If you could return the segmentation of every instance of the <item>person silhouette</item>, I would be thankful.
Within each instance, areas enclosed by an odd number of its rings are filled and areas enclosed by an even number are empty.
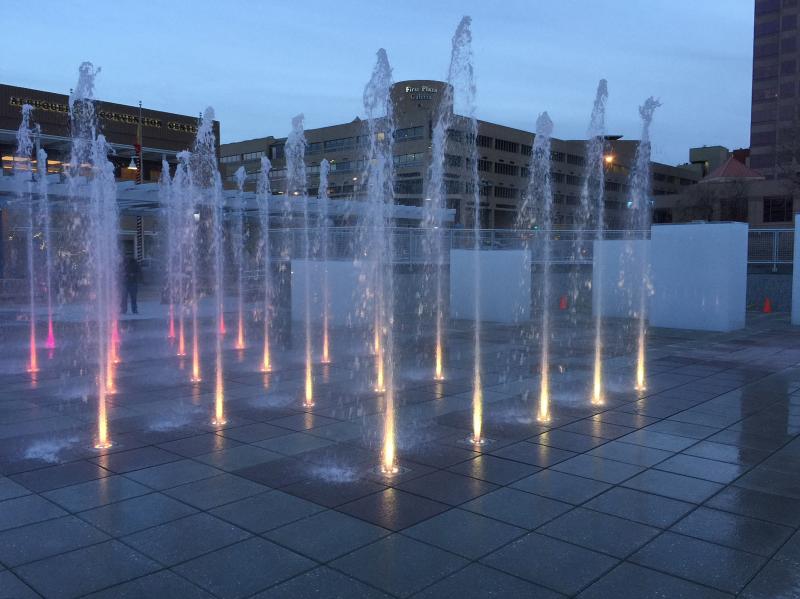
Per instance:
[[[125,260],[122,276],[123,280],[123,285],[121,307],[121,314],[127,314],[128,297],[130,297],[131,310],[133,314],[138,314],[137,296],[138,288],[138,284],[141,278],[141,269],[139,264],[133,255],[128,255]]]

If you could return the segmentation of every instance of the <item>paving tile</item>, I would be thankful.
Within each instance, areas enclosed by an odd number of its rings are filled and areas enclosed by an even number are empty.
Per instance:
[[[700,507],[673,526],[671,531],[694,537],[736,549],[753,553],[768,557],[778,549],[792,533],[793,529],[780,525],[716,510]]]
[[[535,533],[531,533],[482,559],[482,563],[565,594],[574,594],[595,580],[618,563],[616,559],[599,553]]]
[[[309,434],[301,432],[290,433],[290,434],[253,443],[257,446],[284,455],[295,455],[328,446],[334,443],[334,441]]]
[[[271,491],[230,503],[214,509],[210,513],[254,533],[259,534],[322,511],[324,507],[279,491]]]
[[[19,578],[9,570],[4,571],[0,571],[0,598],[5,599],[40,599],[41,596],[35,592]]]
[[[145,575],[161,568],[156,563],[119,542],[113,540],[107,542],[66,553],[24,565],[16,569],[16,573],[37,592],[49,598],[59,599],[73,598]]]
[[[390,596],[380,591],[330,568],[322,566],[291,579],[254,596],[253,599],[319,599],[323,598],[328,599],[390,599]]]
[[[743,468],[739,465],[682,454],[678,454],[656,465],[657,469],[708,480],[719,483],[726,484],[734,480],[744,472]]]
[[[575,455],[575,452],[568,451],[534,443],[525,442],[522,442],[507,446],[491,452],[492,455],[528,464],[539,467],[547,467],[567,459]]]
[[[281,488],[283,492],[305,499],[326,507],[334,507],[382,490],[387,486],[359,478],[351,479],[346,475],[343,480],[327,480],[319,478],[313,478],[294,483]]]
[[[645,467],[650,467],[674,455],[670,452],[633,444],[616,441],[611,441],[588,452],[588,455],[619,461]]]
[[[242,540],[250,536],[248,532],[206,513],[199,513],[175,520],[126,536],[122,540],[143,554],[167,566],[172,566]]]
[[[659,470],[649,469],[622,483],[623,486],[671,498],[694,503],[701,503],[722,489],[724,485],[709,481]]]
[[[11,568],[22,564],[108,540],[108,536],[87,523],[73,516],[66,516],[61,518],[40,522],[9,530],[0,533],[0,562]]]
[[[623,559],[644,545],[659,533],[659,529],[587,509],[576,508],[537,529],[538,533],[546,535]]]
[[[607,423],[615,424],[637,429],[642,428],[657,421],[657,418],[653,418],[639,413],[634,413],[622,411],[610,410],[593,416],[591,419]]]
[[[568,504],[506,487],[497,490],[462,505],[462,509],[470,511],[526,529],[533,529],[565,512],[572,507]]]
[[[769,561],[745,588],[739,596],[743,599],[795,599],[798,595],[798,589],[800,589],[800,571],[796,563],[778,559],[774,559]]]
[[[592,419],[584,419],[559,428],[562,430],[610,440],[616,439],[634,431],[635,429],[608,422],[604,422]]]
[[[560,429],[554,429],[543,433],[531,439],[532,442],[564,450],[580,453],[594,448],[607,442],[609,440],[571,432]]]
[[[751,489],[788,497],[795,499],[800,499],[800,479],[795,475],[780,472],[761,467],[757,467],[745,474],[734,483],[735,486]]]
[[[93,463],[85,461],[78,461],[35,470],[10,476],[12,480],[32,491],[37,493],[109,476],[110,472]]]
[[[585,507],[598,511],[652,526],[663,528],[668,527],[694,508],[692,504],[630,489],[615,487],[586,503]]]
[[[275,460],[231,471],[237,475],[269,487],[280,488],[306,479],[311,476],[307,463],[293,457],[281,457]]]
[[[446,504],[431,500],[393,488],[388,488],[381,492],[370,495],[338,507],[337,510],[367,521],[393,531],[399,531],[431,517],[448,509]]]
[[[787,441],[783,437],[749,433],[737,430],[726,429],[708,438],[707,441],[768,451],[774,451],[781,447]]]
[[[403,534],[446,550],[471,560],[475,560],[495,550],[516,538],[526,534],[527,530],[502,523],[475,513],[458,509],[453,509],[438,515],[405,530]]]
[[[731,593],[738,593],[766,561],[752,554],[739,551],[704,541],[669,532],[665,532],[632,556],[630,561],[722,590]]]
[[[672,576],[633,564],[626,562],[618,566],[577,596],[580,599],[732,599],[731,595]]]
[[[85,599],[147,599],[164,597],[186,599],[212,599],[213,596],[193,584],[171,572],[164,570],[85,596]]]
[[[90,523],[94,526],[115,537],[131,534],[140,530],[161,524],[196,513],[195,509],[177,500],[158,493],[152,493],[84,511],[79,514],[80,518]]]
[[[681,451],[697,443],[697,440],[671,434],[658,432],[647,429],[641,429],[619,438],[618,441],[674,452]]]
[[[642,430],[657,432],[699,440],[705,439],[718,432],[721,428],[668,420],[663,420],[649,426]]]
[[[230,438],[224,437],[215,433],[207,433],[159,444],[158,447],[179,455],[186,457],[194,457],[213,452],[233,448],[242,444]]]
[[[327,562],[388,535],[390,531],[342,513],[328,510],[272,530],[264,534],[266,538],[320,562]]]
[[[698,457],[747,466],[751,466],[760,462],[770,455],[768,451],[741,446],[730,445],[708,441],[702,441],[685,450],[684,453]]]
[[[726,488],[706,502],[706,506],[794,527],[800,526],[800,499],[782,496],[757,490],[741,488],[733,486]]]
[[[512,460],[504,459],[490,454],[485,454],[470,460],[451,466],[448,470],[455,473],[460,474],[499,485],[506,485],[539,471],[538,467],[533,466]]]
[[[247,597],[314,567],[315,563],[291,551],[259,538],[252,538],[200,557],[175,567],[177,573],[222,599],[236,599]]]
[[[207,465],[192,460],[186,459],[147,468],[131,472],[125,475],[127,477],[153,489],[162,490],[203,479],[222,474],[222,471]]]
[[[634,465],[584,454],[581,454],[553,466],[554,470],[613,484],[617,484],[641,472],[643,468]]]
[[[574,504],[580,504],[610,488],[608,483],[547,469],[513,483],[510,487],[546,497]]]
[[[465,447],[458,447],[441,443],[422,443],[414,446],[404,451],[403,456],[405,459],[435,468],[446,468],[455,464],[477,457],[479,454]]]
[[[11,499],[25,495],[30,494],[30,491],[21,485],[6,477],[0,477],[0,501],[3,501],[7,499]]]
[[[563,595],[542,587],[477,563],[473,563],[468,566],[434,584],[415,596],[415,599],[479,599],[513,597],[525,597],[539,599],[561,599]]]
[[[0,502],[0,531],[14,528],[66,515],[66,512],[56,505],[37,495],[27,495]]]
[[[394,485],[401,490],[405,491],[444,503],[452,505],[458,505],[498,488],[498,486],[485,481],[441,470]]]
[[[229,428],[224,429],[217,434],[244,443],[252,443],[284,435],[291,434],[287,428],[265,423],[257,423],[247,425]]]
[[[180,459],[179,455],[164,450],[154,446],[150,446],[113,453],[104,454],[91,460],[107,470],[119,474],[141,469],[162,464]]]
[[[190,483],[167,490],[166,494],[202,510],[208,510],[215,507],[267,491],[269,488],[240,477],[229,474],[225,474]]]
[[[468,565],[467,561],[450,553],[401,535],[393,534],[334,561],[330,565],[334,568],[398,597],[406,597]]]
[[[71,512],[78,512],[100,506],[149,493],[150,489],[123,476],[110,476],[99,479],[46,492],[43,495]]]
[[[249,445],[240,445],[235,447],[196,456],[194,459],[224,471],[233,472],[242,469],[253,467],[274,461],[280,459],[281,455],[262,448]]]

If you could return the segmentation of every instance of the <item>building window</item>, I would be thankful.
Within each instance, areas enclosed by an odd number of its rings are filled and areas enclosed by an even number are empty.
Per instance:
[[[418,194],[422,194],[422,179],[409,179],[405,180],[395,181],[394,186],[394,193],[399,195]]]
[[[774,145],[776,141],[776,133],[773,129],[772,131],[756,132],[751,133],[751,145],[756,146],[767,146]]]
[[[394,163],[396,168],[407,168],[420,165],[424,160],[424,153],[411,153],[394,156]]]
[[[571,154],[567,154],[567,163],[573,165],[580,166],[584,166],[585,160],[583,156],[575,155]]]
[[[781,20],[781,30],[784,31],[794,30],[797,29],[797,14],[791,14],[789,15],[784,15]]]
[[[320,153],[323,149],[323,142],[314,142],[312,143],[308,143],[305,151],[306,155]]]
[[[489,172],[492,170],[492,163],[491,161],[479,159],[478,162],[478,171]]]
[[[412,127],[397,129],[394,134],[395,140],[399,142],[422,138],[424,134],[424,128],[421,126]]]
[[[553,183],[564,183],[565,179],[565,175],[563,173],[555,172],[551,172],[551,179]]]
[[[224,164],[237,163],[241,161],[241,155],[237,154],[236,155],[224,156],[220,157],[220,162]]]
[[[530,176],[530,168],[526,167],[522,167],[521,169],[520,176],[524,178],[529,178]]]
[[[464,163],[463,157],[461,156],[449,154],[445,154],[445,166],[455,168],[462,167]]]
[[[772,20],[755,24],[754,33],[756,37],[760,37],[774,34],[779,31],[779,19],[774,19]]]
[[[525,144],[521,144],[520,149],[521,149],[521,153],[526,156],[531,156],[532,154],[532,146],[530,145]]]
[[[277,144],[270,147],[270,160],[277,160],[285,158],[285,148],[284,144]]]
[[[566,154],[563,152],[555,151],[551,151],[551,161],[560,162],[565,162],[566,158]]]
[[[498,198],[511,199],[517,199],[519,191],[518,189],[505,187],[494,187],[494,197]]]
[[[477,135],[476,140],[476,145],[479,147],[492,148],[492,138],[487,136],[481,135]]]
[[[579,186],[581,185],[581,179],[579,176],[571,175],[566,175],[565,180],[568,185]]]
[[[793,214],[792,197],[775,197],[765,197],[763,201],[763,222],[767,223],[782,222],[791,222]]]
[[[454,194],[459,194],[463,193],[463,187],[462,182],[454,179],[444,179],[444,186],[445,194],[451,195]]]
[[[497,162],[494,166],[494,173],[499,174],[517,176],[519,171],[519,166],[513,165]]]
[[[778,42],[772,42],[770,43],[760,44],[754,48],[754,58],[758,59],[770,56],[778,55]]]
[[[348,138],[344,138],[329,140],[324,142],[324,150],[327,154],[327,152],[334,152],[341,151],[353,148],[354,142],[354,138],[350,137]]]
[[[330,162],[330,172],[349,172],[353,170],[353,165],[351,161],[343,161],[339,162]]]
[[[514,153],[519,153],[519,145],[518,143],[500,139],[495,139],[494,145],[494,149]]]
[[[260,151],[256,152],[243,153],[243,161],[247,161],[258,160],[266,155],[266,151]]]

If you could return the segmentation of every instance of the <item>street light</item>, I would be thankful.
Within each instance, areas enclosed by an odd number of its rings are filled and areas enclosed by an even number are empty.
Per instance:
[[[127,167],[128,170],[136,171],[137,170],[137,166],[135,161],[135,157],[131,157],[131,161]]]

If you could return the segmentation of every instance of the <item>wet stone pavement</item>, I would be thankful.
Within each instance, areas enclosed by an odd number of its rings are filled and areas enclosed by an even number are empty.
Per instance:
[[[88,375],[69,372],[69,359],[44,357],[35,385],[10,355],[18,350],[24,361],[24,324],[6,326],[0,381],[0,597],[185,598],[481,598],[490,597],[673,598],[800,597],[800,332],[781,315],[752,316],[746,329],[729,335],[657,330],[649,335],[647,392],[631,392],[632,362],[624,330],[607,349],[605,404],[593,407],[586,399],[591,351],[581,338],[559,346],[553,366],[552,421],[536,423],[536,353],[512,328],[487,325],[484,331],[485,445],[477,448],[465,442],[472,428],[470,323],[453,323],[448,336],[447,381],[435,384],[416,361],[431,348],[402,335],[398,371],[398,475],[386,478],[378,470],[383,402],[369,387],[367,355],[358,356],[347,334],[333,335],[334,364],[315,367],[316,406],[304,411],[299,403],[304,374],[300,350],[275,351],[276,372],[266,377],[257,371],[258,351],[226,354],[226,426],[212,427],[213,388],[206,382],[194,386],[162,338],[162,323],[125,323],[117,392],[109,402],[111,450],[93,450],[96,405]],[[209,355],[205,379],[213,380]]]

